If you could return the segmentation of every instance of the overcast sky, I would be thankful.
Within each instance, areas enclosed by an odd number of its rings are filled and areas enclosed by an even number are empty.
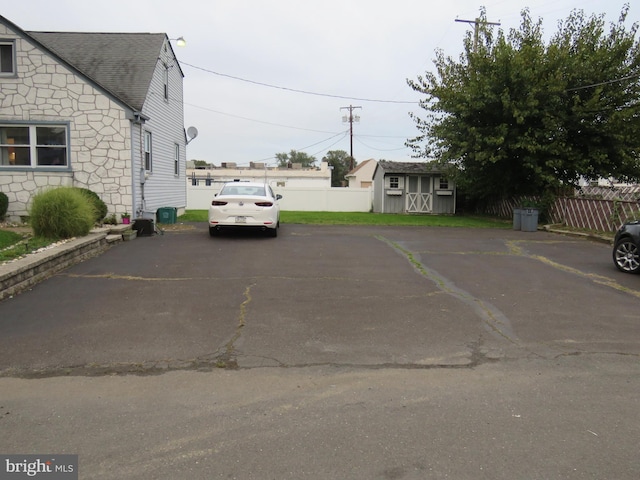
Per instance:
[[[582,9],[588,14],[606,14],[607,21],[617,21],[625,0],[384,0],[112,0],[101,2],[82,0],[23,0],[3,3],[1,14],[24,30],[49,31],[138,32],[167,33],[171,39],[182,36],[188,41],[185,48],[173,47],[184,71],[185,127],[196,126],[200,135],[187,146],[187,159],[199,159],[218,165],[222,162],[275,164],[274,154],[294,150],[305,152],[319,160],[330,150],[350,151],[349,124],[342,121],[348,106],[363,107],[353,111],[361,120],[353,126],[353,154],[358,163],[369,158],[411,162],[411,152],[403,143],[418,133],[407,112],[421,112],[417,104],[420,97],[407,86],[406,80],[432,70],[437,48],[456,59],[463,50],[463,36],[474,26],[454,20],[474,20],[481,6],[486,6],[488,21],[499,22],[505,31],[519,26],[521,9],[529,7],[533,19],[542,18],[547,37],[556,32],[558,20],[566,18],[573,9]],[[628,25],[640,19],[640,5],[631,6]]]

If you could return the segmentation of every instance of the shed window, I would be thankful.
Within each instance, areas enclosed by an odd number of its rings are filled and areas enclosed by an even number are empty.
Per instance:
[[[398,176],[389,176],[385,177],[385,188],[390,189],[400,189],[404,188],[404,177]]]
[[[447,178],[441,177],[440,176],[439,183],[439,189],[442,190],[448,190],[449,188],[449,183]]]

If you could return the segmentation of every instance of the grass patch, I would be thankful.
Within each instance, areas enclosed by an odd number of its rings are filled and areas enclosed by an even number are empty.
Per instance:
[[[511,221],[504,220],[487,217],[446,215],[405,215],[358,212],[319,212],[281,211],[281,222],[285,224],[346,225],[417,226],[450,227],[481,228],[512,228]],[[180,216],[177,220],[185,222],[207,222],[208,210],[188,210],[185,214]]]
[[[0,230],[0,263],[18,258],[42,248],[50,245],[57,240],[41,237],[32,237],[26,236],[13,232],[4,230]]]
[[[6,248],[22,240],[23,236],[17,233],[10,231],[0,230],[0,249]]]

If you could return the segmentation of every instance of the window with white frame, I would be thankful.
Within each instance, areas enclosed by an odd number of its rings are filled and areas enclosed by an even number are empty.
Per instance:
[[[165,65],[163,82],[164,84],[164,100],[168,102],[169,96],[169,67]]]
[[[146,171],[151,172],[152,170],[152,137],[151,132],[145,131],[144,134],[144,167]]]
[[[439,189],[442,190],[448,190],[449,188],[449,183],[448,179],[444,177],[440,177],[439,180]]]
[[[180,171],[179,167],[180,163],[180,148],[179,144],[174,144],[175,148],[174,149],[174,175],[179,176]]]
[[[16,71],[15,62],[15,45],[14,41],[0,40],[0,76],[11,76],[15,75]]]
[[[389,176],[385,177],[385,188],[390,189],[400,189],[404,188],[404,177],[391,175],[392,176]]]
[[[0,124],[0,167],[27,167],[31,168],[46,167],[68,167],[69,163],[68,158],[68,143],[67,126],[63,125],[41,124]]]

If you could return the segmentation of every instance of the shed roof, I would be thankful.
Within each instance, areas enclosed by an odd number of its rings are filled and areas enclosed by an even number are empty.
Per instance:
[[[382,160],[378,162],[377,168],[382,169],[385,174],[410,174],[441,173],[442,171],[441,167],[435,161],[425,162],[395,162]]]
[[[148,92],[156,65],[166,38],[165,33],[95,33],[73,32],[39,32],[31,31],[26,33],[121,101],[139,111],[141,110]]]

